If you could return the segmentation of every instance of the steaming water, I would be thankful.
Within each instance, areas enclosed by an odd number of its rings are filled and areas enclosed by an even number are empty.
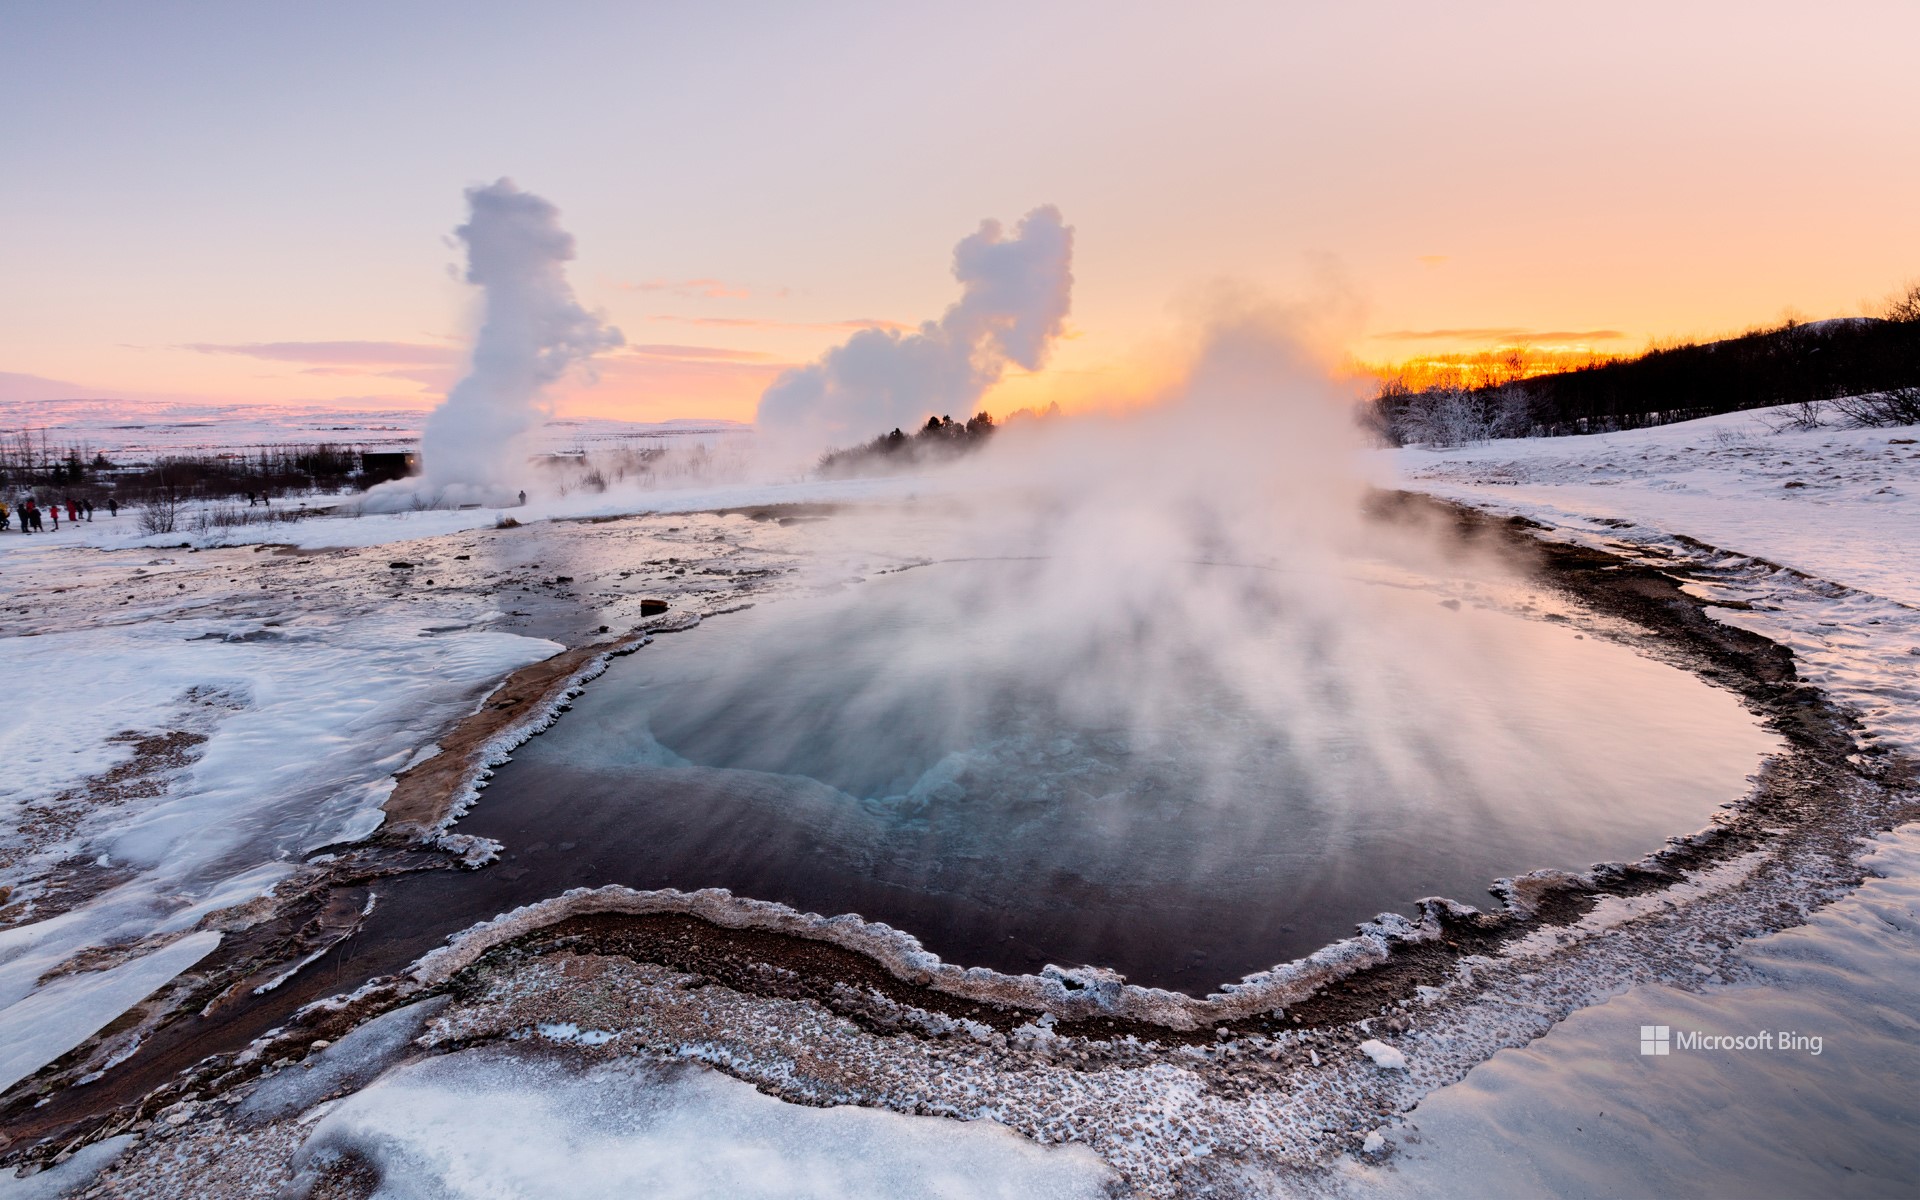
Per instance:
[[[1018,564],[951,564],[883,578],[828,597],[786,601],[711,621],[617,663],[555,728],[517,754],[461,828],[506,842],[502,873],[545,895],[563,885],[716,886],[822,913],[855,912],[909,930],[948,960],[1024,972],[1048,963],[1110,965],[1140,983],[1197,991],[1314,950],[1372,916],[1430,894],[1477,902],[1495,877],[1639,856],[1703,823],[1775,746],[1731,696],[1625,648],[1494,610],[1448,610],[1423,590],[1368,588],[1393,617],[1372,685],[1394,688],[1392,640],[1477,639],[1501,647],[1494,674],[1411,681],[1398,712],[1360,712],[1324,683],[1322,701],[1303,704],[1297,678],[1261,695],[1197,669],[1171,692],[1108,706],[1072,700],[1062,661],[1043,661],[949,602],[955,583],[997,589]],[[1275,642],[1300,633],[1277,620]]]

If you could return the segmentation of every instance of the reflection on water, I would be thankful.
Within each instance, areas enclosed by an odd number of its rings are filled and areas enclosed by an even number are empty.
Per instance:
[[[1374,586],[1360,636],[1294,611],[1278,611],[1223,655],[1203,623],[1142,622],[1149,648],[1102,629],[1093,640],[975,617],[1009,594],[1009,565],[931,568],[718,619],[617,663],[552,731],[517,753],[461,828],[506,842],[505,872],[530,899],[577,885],[720,887],[825,913],[852,911],[908,929],[948,960],[1025,971],[1050,962],[1110,965],[1140,983],[1199,991],[1347,936],[1356,922],[1430,894],[1476,902],[1496,876],[1640,856],[1734,797],[1771,742],[1729,696],[1623,648],[1499,612],[1444,608],[1425,591]]]

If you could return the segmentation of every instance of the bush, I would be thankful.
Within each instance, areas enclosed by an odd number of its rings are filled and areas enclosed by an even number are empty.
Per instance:
[[[1853,427],[1884,427],[1920,424],[1920,385],[1855,396],[1836,398],[1829,402],[1832,409]]]
[[[177,493],[170,488],[164,488],[155,492],[140,511],[139,525],[144,534],[169,534],[175,532],[181,501]]]
[[[1477,443],[1498,437],[1522,436],[1530,431],[1528,394],[1522,389],[1508,387],[1499,389],[1436,388],[1419,391],[1385,388],[1371,407],[1368,420],[1390,445],[1422,444],[1439,448]]]

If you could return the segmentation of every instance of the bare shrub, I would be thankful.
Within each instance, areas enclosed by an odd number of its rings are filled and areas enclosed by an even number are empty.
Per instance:
[[[146,534],[169,534],[175,532],[181,506],[181,497],[171,485],[163,485],[154,492],[140,512],[139,522],[141,531]]]
[[[215,505],[200,510],[194,514],[192,527],[195,532],[204,534],[217,529],[237,528],[246,526],[296,522],[329,510],[307,508],[303,502],[298,508],[275,508],[271,506],[251,508],[234,505]]]
[[[1784,406],[1772,412],[1761,414],[1760,419],[1772,433],[1802,432],[1823,428],[1823,412],[1826,402],[1810,400]]]
[[[1486,440],[1485,423],[1470,393],[1463,389],[1441,388],[1419,393],[1410,398],[1400,418],[1403,441],[1438,447],[1458,446]]]
[[[1920,424],[1920,385],[1861,395],[1836,398],[1829,402],[1834,411],[1852,427],[1884,427]]]

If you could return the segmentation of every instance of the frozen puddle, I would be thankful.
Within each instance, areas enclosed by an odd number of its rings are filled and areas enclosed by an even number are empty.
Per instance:
[[[378,1170],[381,1198],[564,1195],[577,1198],[726,1196],[750,1200],[851,1197],[1092,1198],[1105,1196],[1115,1174],[1085,1147],[1043,1148],[989,1121],[961,1122],[851,1107],[816,1108],[785,1103],[702,1066],[655,1066],[631,1060],[581,1069],[496,1051],[470,1050],[405,1065],[338,1103],[315,1127],[295,1161],[308,1183],[359,1159]]]
[[[1396,585],[1347,588],[1338,621],[1279,607],[1258,633],[1222,655],[1205,626],[1144,618],[1137,645],[1038,624],[974,619],[1020,593],[1019,563],[944,565],[885,577],[832,596],[788,601],[717,619],[616,664],[554,729],[515,753],[459,828],[506,844],[485,914],[577,886],[717,887],[826,914],[852,912],[908,930],[945,960],[1021,974],[1051,963],[1112,966],[1137,983],[1195,992],[1316,950],[1378,913],[1436,894],[1476,903],[1496,877],[1640,857],[1745,793],[1746,778],[1777,745],[1732,697],[1685,673],[1571,628]],[[1138,660],[1137,685],[1115,687]]]

